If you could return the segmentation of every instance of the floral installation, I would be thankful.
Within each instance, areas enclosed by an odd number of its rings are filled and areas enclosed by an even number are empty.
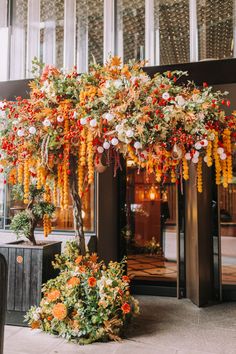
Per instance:
[[[60,336],[70,341],[74,341],[83,344],[88,344],[96,341],[119,340],[126,326],[132,318],[139,313],[139,309],[138,302],[130,295],[129,284],[129,279],[124,273],[125,262],[117,263],[111,261],[107,267],[103,262],[98,262],[98,258],[96,254],[81,256],[78,251],[77,244],[68,242],[65,251],[61,256],[57,256],[54,267],[60,269],[60,274],[54,279],[49,280],[43,287],[43,297],[39,307],[32,307],[26,315],[26,319],[29,323],[32,329],[40,329],[51,334]]]
[[[178,80],[185,72],[176,71],[156,74],[152,79],[142,69],[143,63],[130,62],[122,66],[120,58],[114,56],[103,66],[96,64],[91,65],[88,73],[79,75],[75,67],[69,74],[50,66],[45,66],[42,72],[30,85],[30,99],[17,98],[16,102],[4,102],[2,108],[7,118],[1,117],[2,130],[0,138],[1,160],[1,170],[6,181],[17,182],[24,185],[24,201],[28,204],[30,180],[36,177],[38,187],[47,186],[48,199],[60,200],[61,209],[68,210],[69,192],[72,196],[75,222],[75,234],[79,240],[81,253],[85,255],[85,247],[81,209],[81,200],[89,184],[93,183],[94,171],[102,171],[104,166],[114,162],[114,172],[120,165],[120,155],[132,160],[138,168],[144,168],[148,174],[155,174],[157,182],[161,183],[169,180],[173,183],[189,179],[189,163],[195,164],[197,169],[197,192],[202,192],[202,175],[203,163],[210,167],[214,164],[216,185],[222,183],[225,188],[232,180],[232,140],[235,136],[236,119],[235,114],[225,116],[224,107],[230,105],[223,92],[215,92],[205,84],[200,89],[190,82],[185,85],[178,84]]]

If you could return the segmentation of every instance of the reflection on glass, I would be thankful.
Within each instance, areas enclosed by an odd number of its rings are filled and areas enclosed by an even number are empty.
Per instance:
[[[145,0],[117,0],[117,54],[122,57],[125,63],[131,59],[140,60],[144,59],[145,33]]]
[[[139,171],[133,168],[127,168],[126,212],[126,226],[123,232],[128,258],[128,273],[131,278],[149,280],[176,281],[177,274],[176,257],[176,189],[175,185],[168,184],[161,186],[155,182],[155,176],[146,176],[145,172]]]
[[[95,209],[94,192],[94,185],[91,185],[88,191],[84,194],[83,198],[83,202],[82,209],[83,207],[82,215],[84,223],[84,232],[94,232]],[[52,220],[52,229],[56,231],[74,231],[74,226],[72,205],[71,197],[69,203],[69,208],[67,213],[59,207],[59,199],[54,216]],[[24,206],[23,202],[19,201],[13,199],[11,195],[11,187],[8,186],[6,196],[6,217],[5,224],[7,229],[10,225],[12,217],[18,212],[24,210]],[[0,204],[0,219],[2,214],[1,213],[2,207]],[[42,229],[42,225],[39,224],[38,227]],[[2,192],[0,187],[0,199]]]
[[[197,0],[197,10],[199,46],[199,60],[210,59],[216,59],[229,58],[233,56],[233,32],[234,4],[234,0]]]
[[[222,284],[236,284],[236,155],[235,154],[233,161],[234,162],[233,167],[234,177],[232,182],[226,189],[221,186],[219,188],[219,195],[220,217],[220,224],[221,246],[222,277]]]
[[[42,61],[48,64],[54,64],[59,68],[63,67],[63,50],[64,28],[64,0],[47,1],[49,0],[41,0],[40,5],[40,19],[41,23],[40,38],[40,47],[41,51],[40,55]]]
[[[95,58],[97,63],[103,64],[103,23],[104,21],[103,16],[103,12],[104,0],[97,0],[95,5],[93,1],[85,0],[76,0],[77,10],[77,36],[78,34],[77,43],[77,59],[79,70],[83,71],[87,70],[88,63],[93,62]]]
[[[158,40],[158,30],[160,37],[160,63],[161,65],[182,63],[189,62],[190,58],[189,43],[189,0],[173,0],[169,1],[163,0],[155,0],[155,16],[154,20],[155,28],[156,40]]]

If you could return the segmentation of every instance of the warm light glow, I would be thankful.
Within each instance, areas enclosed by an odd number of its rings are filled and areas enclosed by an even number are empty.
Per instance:
[[[156,190],[154,186],[152,186],[149,191],[149,198],[152,202],[153,201],[156,199]]]
[[[167,191],[163,191],[162,196],[162,200],[163,202],[167,202],[168,200],[168,195]]]

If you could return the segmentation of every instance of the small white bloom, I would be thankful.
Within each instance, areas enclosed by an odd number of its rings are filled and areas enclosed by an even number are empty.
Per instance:
[[[165,92],[162,94],[162,98],[166,100],[168,100],[170,96],[168,92]]]
[[[186,102],[184,98],[182,97],[184,96],[179,95],[177,96],[176,97],[176,101],[178,106],[184,106]]]
[[[35,311],[37,312],[35,313],[41,313],[42,311],[43,310],[39,307],[37,307]]]
[[[3,101],[0,101],[0,109],[4,108],[5,104]]]
[[[119,142],[117,138],[113,138],[111,141],[111,144],[114,146],[116,146]]]
[[[123,126],[119,124],[115,127],[115,130],[120,133],[124,132],[123,131]]]
[[[208,140],[204,139],[202,141],[204,147],[208,146]]]
[[[105,87],[108,88],[110,87],[111,83],[110,79],[109,81],[108,79],[105,84]]]
[[[189,152],[185,154],[185,159],[187,160],[191,160],[191,154]]]
[[[87,121],[87,118],[81,118],[80,121],[81,126],[82,125],[86,125]]]
[[[200,142],[196,142],[198,143],[195,143],[195,147],[198,151],[199,150],[203,147],[202,146]]]
[[[114,83],[114,85],[116,89],[120,89],[122,86],[122,81],[118,79],[119,80],[115,80]]]
[[[90,126],[92,127],[96,127],[97,125],[97,120],[96,119],[92,119],[90,122]]]
[[[134,144],[134,148],[137,149],[141,149],[142,148],[142,144],[140,142],[136,141]]]
[[[24,135],[24,129],[20,129],[17,131],[17,135],[20,137],[23,137]]]
[[[110,148],[110,143],[106,141],[103,143],[103,148],[107,150],[108,149]]]
[[[43,125],[47,127],[49,127],[51,124],[50,120],[46,118],[43,122]]]
[[[129,138],[133,137],[134,133],[133,130],[129,129],[128,131],[127,129],[126,136]]]
[[[199,156],[199,152],[197,151],[195,151],[193,157],[194,158],[198,158]]]
[[[192,162],[196,164],[196,162],[197,164],[199,160],[198,157],[193,157]]]
[[[206,155],[203,160],[204,160],[205,163],[209,162],[208,161],[208,157]]]
[[[33,126],[32,125],[29,129],[29,133],[33,135],[36,133],[36,128]]]
[[[217,150],[217,153],[220,155],[224,153],[224,149],[221,147],[220,146]]]
[[[73,116],[74,119],[76,119],[78,115],[78,113],[74,111]]]
[[[108,121],[109,121],[113,120],[114,116],[113,114],[109,113],[104,113],[103,116],[103,118],[107,120]]]
[[[102,146],[98,146],[97,149],[98,153],[103,153],[104,149]]]
[[[223,154],[220,154],[220,158],[221,160],[225,160],[227,156],[225,153],[221,153]]]
[[[40,316],[36,313],[34,313],[33,317],[34,321],[38,321],[40,318]]]
[[[58,122],[60,123],[64,121],[64,117],[60,116],[58,116],[57,119]]]

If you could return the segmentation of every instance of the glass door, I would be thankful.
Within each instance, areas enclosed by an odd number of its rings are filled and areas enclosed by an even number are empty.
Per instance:
[[[137,170],[129,160],[126,169],[125,217],[125,226],[122,231],[123,244],[125,245],[125,252],[127,256],[127,272],[132,281],[132,287],[135,293],[149,293],[153,294],[175,296],[177,295],[178,261],[178,236],[177,188],[175,183],[168,183],[161,185],[156,182],[154,175],[147,175],[145,171]]]

